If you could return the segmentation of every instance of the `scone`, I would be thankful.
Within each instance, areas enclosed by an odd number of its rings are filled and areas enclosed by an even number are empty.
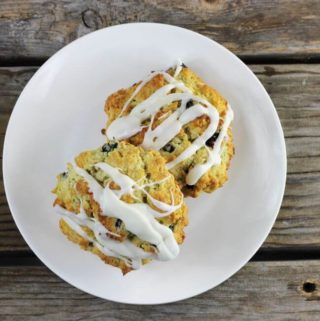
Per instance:
[[[60,229],[70,240],[78,244],[84,249],[92,252],[97,255],[107,263],[121,269],[124,274],[154,259],[164,261],[173,259],[179,254],[179,245],[185,240],[184,228],[188,223],[187,208],[184,202],[182,193],[172,174],[166,169],[165,161],[158,151],[148,151],[125,142],[109,141],[100,148],[82,153],[75,158],[75,164],[68,164],[67,171],[57,177],[58,182],[53,192],[57,195],[54,205],[61,216]]]
[[[106,134],[109,139],[125,140],[137,146],[141,146],[148,150],[158,150],[166,161],[166,166],[174,176],[183,192],[187,196],[197,197],[202,191],[211,192],[223,185],[227,178],[227,172],[234,150],[232,131],[230,125],[233,118],[233,112],[229,104],[217,91],[206,84],[189,68],[180,64],[176,69],[170,69],[166,72],[153,72],[144,80],[126,89],[122,89],[108,97],[105,106],[105,111],[108,117],[106,128]]]

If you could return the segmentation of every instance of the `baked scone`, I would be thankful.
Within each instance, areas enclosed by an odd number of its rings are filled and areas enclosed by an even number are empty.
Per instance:
[[[106,134],[109,139],[125,140],[135,145],[139,145],[148,150],[158,150],[167,162],[166,166],[174,176],[185,196],[197,197],[202,191],[211,192],[223,185],[227,178],[227,172],[234,150],[232,131],[230,125],[233,118],[233,112],[229,104],[217,91],[206,84],[189,68],[182,64],[175,69],[171,68],[166,72],[152,72],[145,80],[135,84],[126,89],[121,89],[107,98],[105,108],[108,117],[106,128]]]
[[[75,158],[75,164],[68,164],[67,171],[57,176],[58,183],[53,192],[57,195],[54,205],[61,216],[60,229],[70,240],[78,244],[84,249],[92,252],[97,255],[107,263],[121,269],[124,274],[153,259],[164,261],[175,258],[179,252],[179,245],[185,240],[184,227],[188,224],[187,209],[183,199],[183,195],[173,176],[166,168],[164,160],[157,151],[148,151],[125,142],[108,141],[105,145],[95,150],[83,152]]]

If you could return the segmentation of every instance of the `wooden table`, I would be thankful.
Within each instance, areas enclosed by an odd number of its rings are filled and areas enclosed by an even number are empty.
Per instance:
[[[30,250],[21,236],[14,223],[6,201],[1,175],[0,196],[0,320],[185,320],[245,320],[320,320],[320,0],[292,1],[288,0],[274,1],[245,0],[231,1],[158,1],[154,0],[136,1],[83,1],[0,0],[0,140],[2,145],[7,123],[16,100],[25,85],[40,65],[50,56],[70,41],[99,28],[121,23],[137,21],[149,21],[173,24],[195,30],[221,43],[239,56],[256,74],[270,94],[280,116],[286,139],[288,159],[288,174],[285,195],[279,215],[270,235],[252,260],[239,272],[219,287],[194,298],[173,304],[156,306],[140,306],[117,304],[93,297],[70,286],[47,269]]]

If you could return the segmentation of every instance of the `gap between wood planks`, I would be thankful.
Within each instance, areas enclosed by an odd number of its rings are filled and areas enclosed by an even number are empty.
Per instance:
[[[262,55],[256,56],[240,55],[236,56],[246,64],[264,65],[275,64],[320,64],[320,55],[303,55],[287,54],[283,55],[279,54],[280,55]],[[4,58],[0,58],[0,67],[21,67],[30,66],[39,67],[45,63],[50,58],[30,58],[18,59]]]
[[[260,249],[250,260],[250,262],[282,261],[314,260],[320,260],[320,248],[298,247],[293,248],[269,249]],[[0,266],[43,266],[43,264],[37,257],[33,252],[25,250],[21,251],[6,251],[0,252]]]

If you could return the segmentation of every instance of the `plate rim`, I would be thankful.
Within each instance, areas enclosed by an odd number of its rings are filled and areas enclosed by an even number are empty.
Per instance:
[[[84,292],[96,297],[113,302],[134,305],[161,305],[185,300],[196,296],[200,294],[216,288],[242,269],[250,260],[260,248],[270,233],[273,226],[278,216],[283,200],[286,185],[287,175],[287,154],[284,134],[280,119],[272,100],[265,88],[257,77],[249,67],[236,55],[231,51],[216,41],[197,32],[181,27],[164,23],[144,22],[133,22],[110,26],[91,32],[76,39],[61,48],[46,60],[33,75],[24,87],[15,103],[8,121],[4,139],[2,157],[3,155],[3,162],[2,166],[4,190],[11,215],[20,233],[30,249],[45,266],[58,277],[72,286]],[[212,42],[227,54],[232,56],[241,66],[245,68],[247,72],[252,75],[264,96],[263,98],[268,101],[273,115],[273,119],[278,130],[279,130],[280,138],[279,142],[281,146],[283,171],[281,179],[281,195],[269,227],[265,230],[267,231],[263,236],[261,241],[257,244],[255,252],[247,256],[243,261],[244,263],[238,264],[234,272],[228,275],[215,285],[211,285],[192,294],[178,298],[153,302],[149,302],[143,303],[139,301],[129,300],[118,300],[112,299],[96,294],[92,291],[75,284],[64,275],[58,274],[54,269],[47,265],[46,260],[39,251],[33,248],[32,243],[27,234],[23,229],[23,225],[19,220],[18,216],[12,210],[14,201],[11,197],[7,185],[8,180],[6,167],[8,166],[7,161],[8,138],[13,126],[15,116],[18,112],[18,105],[24,94],[28,89],[32,81],[37,78],[44,67],[51,63],[51,61],[64,52],[68,48],[94,34],[105,32],[106,30],[136,26],[136,25],[155,26],[168,29],[178,29],[184,32],[192,34],[195,37],[201,37],[207,41]]]

